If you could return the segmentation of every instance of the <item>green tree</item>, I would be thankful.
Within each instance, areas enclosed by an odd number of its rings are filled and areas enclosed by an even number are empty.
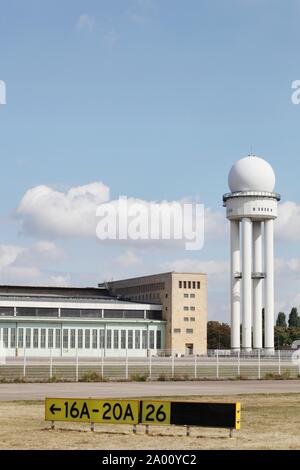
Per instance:
[[[285,313],[281,312],[279,312],[276,323],[276,326],[279,327],[286,329],[287,327],[286,318]]]
[[[207,324],[207,345],[208,349],[229,349],[231,340],[230,336],[231,334],[231,330],[229,325],[225,323],[221,323],[217,321],[209,321]]]
[[[293,307],[290,313],[288,323],[289,328],[300,328],[300,317],[299,317],[297,308]]]
[[[274,333],[275,350],[276,349],[281,349],[290,345],[290,337],[289,332],[286,328],[278,326],[275,326]]]

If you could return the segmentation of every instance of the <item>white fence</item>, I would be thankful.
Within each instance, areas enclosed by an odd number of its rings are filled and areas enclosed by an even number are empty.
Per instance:
[[[233,355],[224,351],[210,351],[207,356],[187,356],[179,357],[170,355],[166,350],[161,356],[153,355],[149,350],[148,357],[139,358],[126,356],[119,358],[106,357],[101,353],[98,358],[84,358],[77,355],[71,358],[58,358],[53,356],[38,358],[33,357],[9,358],[0,365],[0,382],[16,381],[84,381],[119,380],[135,380],[139,381],[150,380],[196,380],[253,379],[300,378],[300,359],[293,351],[277,351],[272,355],[265,355],[261,352],[248,354],[237,353]]]

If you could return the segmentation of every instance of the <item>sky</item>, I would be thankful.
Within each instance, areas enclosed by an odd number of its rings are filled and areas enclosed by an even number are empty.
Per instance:
[[[276,190],[283,195],[276,227],[276,311],[289,312],[292,306],[300,307],[300,193],[299,184],[300,162],[300,106],[292,103],[292,82],[300,79],[300,0],[260,0],[109,0],[0,0],[0,80],[6,84],[6,104],[0,104],[0,160],[1,164],[0,233],[0,283],[93,286],[102,281],[172,270],[207,272],[209,285],[209,318],[229,322],[229,240],[222,195],[228,191],[227,176],[233,162],[250,153],[255,153],[269,161],[277,175]],[[188,251],[178,243],[119,241],[107,242],[96,239],[95,216],[96,206],[108,201],[115,201],[121,196],[142,201],[198,201],[205,205],[205,241],[201,251]]]

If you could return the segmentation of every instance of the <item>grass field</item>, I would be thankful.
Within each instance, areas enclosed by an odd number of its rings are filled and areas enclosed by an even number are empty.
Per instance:
[[[145,435],[145,427],[139,426],[137,435],[133,435],[132,430],[129,426],[110,426],[96,425],[95,432],[91,432],[88,425],[82,425],[74,423],[57,423],[55,431],[50,429],[50,423],[44,422],[44,402],[0,402],[0,449],[103,449],[107,450],[126,449],[159,449],[163,450],[188,449],[300,449],[300,394],[252,395],[217,397],[191,397],[190,400],[195,400],[217,402],[240,401],[242,405],[242,430],[235,433],[234,438],[229,438],[229,431],[225,430],[198,428],[192,428],[191,437],[186,437],[184,427],[151,427],[149,436]]]

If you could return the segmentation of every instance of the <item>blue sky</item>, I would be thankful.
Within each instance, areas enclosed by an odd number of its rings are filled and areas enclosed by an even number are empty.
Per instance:
[[[227,191],[227,173],[235,160],[252,151],[270,161],[277,174],[277,190],[282,193],[283,203],[290,202],[285,211],[289,216],[278,232],[276,250],[278,261],[277,284],[277,308],[289,310],[294,303],[300,308],[300,192],[299,188],[300,122],[300,107],[291,103],[291,83],[300,78],[299,46],[300,42],[300,1],[260,0],[100,0],[38,1],[0,0],[0,77],[7,85],[7,105],[0,105],[1,177],[0,224],[0,282],[93,284],[104,279],[180,268],[203,270],[209,273],[211,318],[228,319],[227,267],[228,241],[225,232],[212,229],[206,235],[204,248],[198,252],[188,252],[173,246],[103,245],[93,237],[75,233],[62,237],[59,231],[43,229],[38,224],[28,229],[28,213],[16,214],[26,191],[43,185],[61,192],[100,181],[109,188],[111,200],[123,195],[148,201],[174,201],[189,197],[204,202],[217,226],[222,218],[222,194]]]

